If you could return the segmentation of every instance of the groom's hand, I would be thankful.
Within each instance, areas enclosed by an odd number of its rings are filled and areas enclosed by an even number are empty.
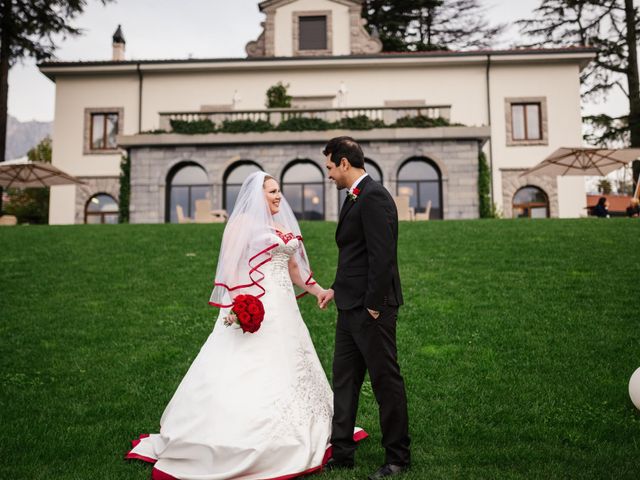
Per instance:
[[[328,289],[318,296],[318,304],[319,308],[324,309],[325,309],[328,304],[334,297],[334,290],[332,289]]]
[[[368,311],[371,316],[375,319],[377,319],[379,317],[380,313],[379,311],[372,310],[367,308]]]

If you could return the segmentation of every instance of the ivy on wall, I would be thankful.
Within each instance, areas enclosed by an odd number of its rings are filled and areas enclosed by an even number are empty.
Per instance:
[[[494,204],[492,204],[490,194],[490,189],[491,175],[485,153],[481,151],[479,154],[478,190],[479,200],[479,212],[480,218],[498,218],[499,216]]]
[[[129,155],[123,155],[120,164],[120,175],[119,179],[120,183],[119,200],[119,223],[129,223],[130,188],[130,169],[131,165]]]

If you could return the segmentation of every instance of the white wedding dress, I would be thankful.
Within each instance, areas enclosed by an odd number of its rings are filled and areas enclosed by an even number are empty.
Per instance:
[[[244,333],[236,326],[225,327],[221,319],[229,310],[222,310],[213,330],[189,369],[162,416],[160,434],[141,435],[125,458],[154,462],[153,479],[209,480],[228,479],[285,479],[319,469],[327,457],[332,421],[332,392],[298,308],[288,269],[289,258],[299,246],[298,239],[273,236],[278,245],[270,251],[271,260],[259,268],[265,276],[261,284],[267,292],[261,297],[265,310],[264,322],[256,333]],[[358,432],[356,439],[367,435],[363,432]]]

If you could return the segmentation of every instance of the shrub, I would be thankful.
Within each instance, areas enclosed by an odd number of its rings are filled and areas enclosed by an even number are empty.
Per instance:
[[[423,115],[419,115],[414,117],[410,116],[406,116],[398,119],[391,127],[400,128],[428,128],[445,126],[449,126],[450,124],[447,120],[441,117],[435,118],[431,118]]]
[[[343,118],[336,123],[336,127],[338,128],[356,130],[369,130],[375,128],[383,128],[386,126],[383,121],[377,119],[373,120],[365,115],[359,115],[359,116],[348,118],[350,117]]]
[[[334,128],[334,124],[323,119],[318,118],[296,117],[290,117],[279,124],[276,129],[282,131],[297,131],[320,130],[327,130]]]
[[[270,122],[263,120],[224,120],[221,126],[218,130],[219,132],[230,133],[257,132],[263,132],[273,130],[273,126]]]
[[[177,133],[186,134],[198,134],[215,133],[215,125],[211,120],[207,119],[190,121],[182,120],[171,120],[170,122],[173,132]]]
[[[267,108],[290,108],[291,106],[292,97],[288,95],[287,90],[289,86],[288,83],[286,86],[281,83],[283,82],[278,82],[277,84],[269,88],[266,93],[267,99],[266,104]]]

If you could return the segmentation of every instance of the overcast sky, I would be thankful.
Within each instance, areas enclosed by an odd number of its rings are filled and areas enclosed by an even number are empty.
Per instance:
[[[112,51],[111,37],[120,23],[126,40],[126,59],[207,58],[230,57],[245,57],[245,43],[257,38],[261,30],[260,23],[265,17],[259,12],[257,0],[121,0],[104,6],[96,0],[89,0],[87,10],[75,21],[75,25],[84,30],[84,35],[62,40],[56,54],[58,59],[67,61],[84,60],[110,60]],[[53,119],[54,105],[54,84],[39,72],[33,61],[29,60],[12,68],[9,77],[9,114],[23,121],[34,120],[49,121]],[[512,24],[515,20],[529,16],[541,0],[480,0],[487,8],[491,22]],[[611,114],[620,114],[628,111],[628,104],[621,93],[615,92],[604,105],[585,105],[585,112],[592,113],[605,111]],[[512,26],[504,35],[497,47],[506,47],[516,42],[519,30]]]

